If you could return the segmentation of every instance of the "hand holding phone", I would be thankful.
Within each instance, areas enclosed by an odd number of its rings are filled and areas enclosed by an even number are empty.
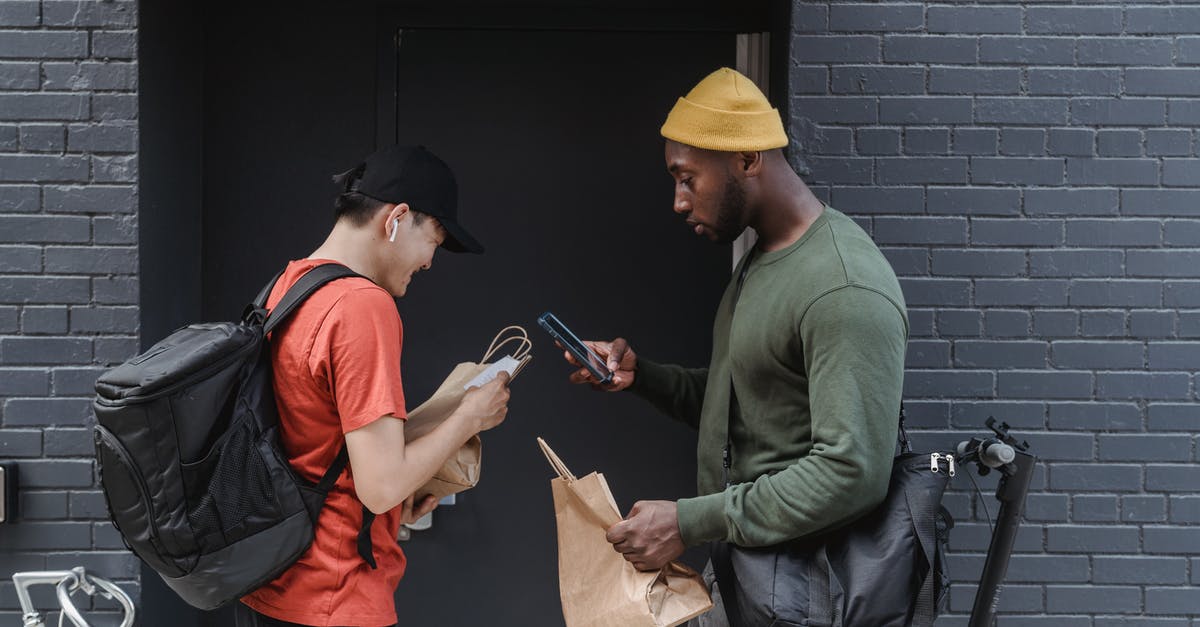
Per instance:
[[[564,358],[571,364],[582,369],[571,374],[569,380],[576,384],[587,383],[598,389],[609,391],[620,391],[630,387],[634,381],[637,361],[637,356],[622,337],[609,342],[580,341],[574,333],[569,333],[578,343],[574,351],[570,349],[571,343],[560,340],[554,333],[550,333],[565,351]],[[542,316],[553,329],[556,323],[566,328],[557,318],[545,318],[554,314],[547,313]],[[581,359],[579,352],[587,356]],[[593,367],[602,374],[597,375]],[[549,331],[547,325],[541,325]],[[607,377],[602,375],[609,372]]]
[[[607,367],[603,359],[581,340],[552,313],[547,312],[538,317],[538,324],[554,338],[556,342],[572,355],[580,364],[588,370],[598,383],[604,384],[611,381],[612,373]]]

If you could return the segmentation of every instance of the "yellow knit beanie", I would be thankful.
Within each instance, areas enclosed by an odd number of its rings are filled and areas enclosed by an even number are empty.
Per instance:
[[[684,97],[679,99],[670,112],[661,130],[662,137],[699,148],[722,151],[760,151],[784,147],[789,143],[778,111],[772,107],[766,97],[750,79],[732,69],[723,67],[703,79]]]

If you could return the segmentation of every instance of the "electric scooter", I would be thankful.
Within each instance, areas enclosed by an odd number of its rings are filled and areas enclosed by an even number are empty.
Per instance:
[[[968,625],[972,627],[991,627],[994,622],[1003,580],[1004,581],[1037,457],[1027,453],[1028,442],[1019,442],[1009,434],[1009,424],[997,422],[990,416],[985,423],[993,432],[992,436],[981,439],[975,438],[959,443],[955,461],[959,463],[974,463],[981,477],[996,469],[1002,475],[996,490],[996,498],[1001,504]]]

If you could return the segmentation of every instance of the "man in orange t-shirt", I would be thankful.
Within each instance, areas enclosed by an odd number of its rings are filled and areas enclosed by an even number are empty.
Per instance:
[[[335,204],[336,222],[326,241],[308,258],[290,262],[271,292],[266,306],[271,309],[303,274],[322,263],[339,262],[361,275],[331,282],[311,295],[272,336],[270,343],[282,447],[295,471],[312,482],[319,481],[345,443],[350,463],[337,480],[322,509],[311,548],[281,576],[244,597],[237,608],[237,627],[326,626],[378,627],[397,623],[393,593],[405,570],[405,557],[396,541],[400,523],[413,521],[437,506],[432,496],[414,505],[413,492],[428,481],[450,455],[475,434],[500,424],[508,411],[507,375],[467,393],[459,408],[434,431],[413,442],[404,441],[405,402],[399,373],[403,330],[393,297],[404,297],[413,273],[428,268],[439,245],[455,252],[482,252],[482,246],[457,223],[455,180],[447,165],[423,147],[391,146],[375,153],[354,169],[334,178],[343,188]]]

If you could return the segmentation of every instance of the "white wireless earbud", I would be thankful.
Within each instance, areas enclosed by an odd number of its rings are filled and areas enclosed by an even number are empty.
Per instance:
[[[399,219],[395,218],[392,222],[392,226],[391,233],[389,237],[389,242],[394,242],[395,240],[398,228]]]

